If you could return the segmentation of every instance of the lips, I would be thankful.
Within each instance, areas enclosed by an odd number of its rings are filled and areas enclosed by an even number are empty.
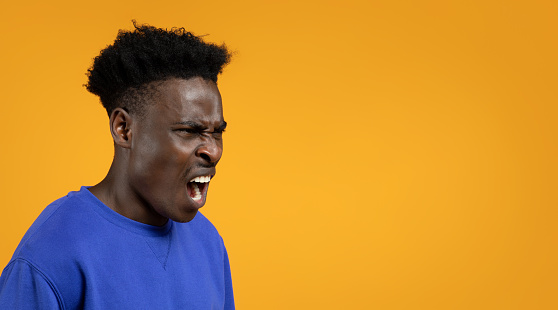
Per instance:
[[[211,175],[207,175],[203,176],[199,176],[194,178],[187,183],[187,188],[188,194],[192,200],[198,203],[202,203],[203,202],[207,192],[208,185],[212,177]]]

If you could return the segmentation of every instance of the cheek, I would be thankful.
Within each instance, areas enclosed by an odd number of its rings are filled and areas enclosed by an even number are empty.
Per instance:
[[[132,148],[130,154],[130,162],[133,166],[132,169],[136,175],[145,177],[146,178],[154,178],[158,174],[162,172],[171,160],[171,154],[165,145],[161,140],[153,139],[147,139],[143,139],[138,141]]]
[[[136,169],[144,170],[143,174],[147,177],[151,178],[153,182],[164,182],[174,180],[183,176],[191,165],[191,156],[193,153],[193,148],[186,144],[172,143],[155,143],[150,146],[141,150],[138,154],[138,158]]]

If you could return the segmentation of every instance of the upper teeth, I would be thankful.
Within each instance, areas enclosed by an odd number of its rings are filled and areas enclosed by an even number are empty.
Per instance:
[[[190,182],[207,183],[210,181],[211,177],[212,176],[201,176],[197,177],[191,180]]]

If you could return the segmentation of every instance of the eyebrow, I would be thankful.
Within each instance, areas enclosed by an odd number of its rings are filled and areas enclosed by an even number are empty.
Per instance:
[[[203,131],[203,130],[207,129],[207,127],[199,123],[192,121],[185,121],[181,122],[178,122],[173,125],[182,125],[190,127],[195,130]],[[224,131],[227,126],[227,122],[223,121],[222,121],[220,125],[214,130],[219,131]]]
[[[220,131],[221,131],[221,132],[225,130],[227,126],[227,122],[223,121],[222,121],[218,128],[215,130]]]

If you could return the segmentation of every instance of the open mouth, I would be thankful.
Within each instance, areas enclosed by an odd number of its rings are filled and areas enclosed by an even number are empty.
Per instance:
[[[189,182],[187,183],[187,187],[188,195],[196,202],[201,202],[203,197],[206,195],[207,189],[211,178],[210,174],[206,176],[200,176],[193,179]]]

